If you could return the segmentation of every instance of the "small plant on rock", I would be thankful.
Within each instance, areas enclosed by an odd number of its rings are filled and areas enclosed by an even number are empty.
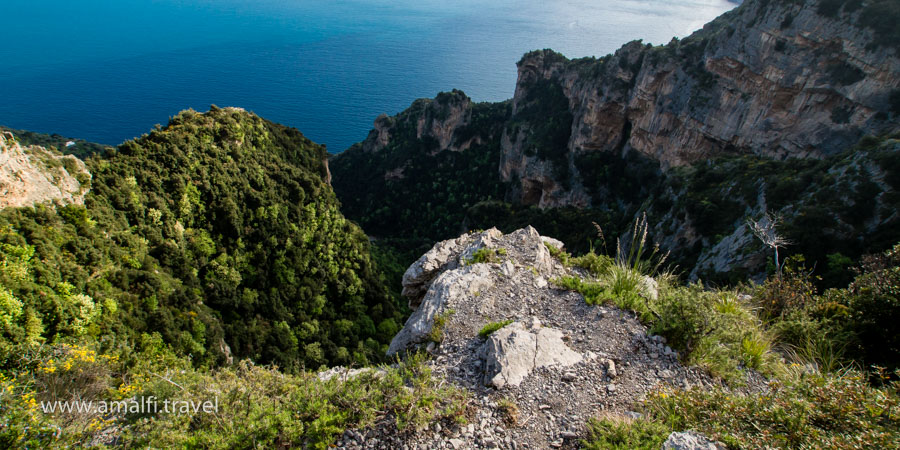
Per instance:
[[[478,335],[484,340],[494,332],[508,325],[514,321],[510,319],[486,324],[479,332]]]
[[[588,438],[582,441],[583,447],[587,449],[607,450],[611,449],[620,450],[642,449],[653,450],[659,449],[671,431],[668,427],[660,423],[641,418],[636,419],[608,414],[591,420],[588,425]]]
[[[482,263],[495,263],[499,262],[501,256],[505,256],[507,252],[506,248],[492,249],[487,247],[483,247],[473,252],[472,257],[465,261],[467,265]]]
[[[443,340],[443,331],[446,324],[450,317],[455,314],[455,310],[449,309],[439,314],[435,315],[432,327],[426,337],[428,341],[440,344],[439,343]]]

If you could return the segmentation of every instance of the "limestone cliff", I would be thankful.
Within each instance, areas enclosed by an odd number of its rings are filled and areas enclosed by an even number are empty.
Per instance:
[[[580,162],[595,152],[608,152],[620,155],[633,151],[660,163],[663,170],[724,154],[747,153],[781,159],[788,157],[819,158],[839,152],[866,135],[897,129],[896,112],[890,102],[900,86],[900,60],[893,45],[879,45],[879,32],[862,24],[869,10],[848,6],[831,13],[818,1],[803,2],[750,0],[683,40],[656,47],[633,41],[606,58],[570,60],[549,50],[528,53],[518,64],[519,73],[510,126],[504,134],[500,174],[504,181],[518,180],[522,187],[513,194],[514,200],[550,207],[568,204],[585,205],[597,200],[581,187]],[[559,121],[559,125],[548,132],[547,120]],[[531,109],[541,109],[543,116],[532,114]],[[546,140],[548,133],[563,134]]]
[[[11,133],[5,132],[0,135],[0,208],[28,206],[43,202],[58,202],[64,204],[83,204],[84,196],[89,189],[91,176],[82,161],[71,155],[64,156],[40,146],[21,146]]]

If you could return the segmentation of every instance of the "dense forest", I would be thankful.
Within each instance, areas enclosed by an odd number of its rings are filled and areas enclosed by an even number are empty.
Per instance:
[[[289,373],[326,364],[364,364],[382,359],[384,346],[398,329],[399,313],[369,255],[369,241],[360,229],[342,217],[335,197],[326,181],[325,150],[292,129],[277,125],[240,110],[214,108],[208,113],[182,112],[165,127],[86,160],[94,178],[84,206],[5,209],[1,214],[3,266],[4,288],[6,308],[2,346],[7,353],[23,342],[53,341],[59,336],[89,334],[110,348],[130,345],[144,334],[158,333],[166,342],[201,365],[218,365],[234,357],[276,364]]]

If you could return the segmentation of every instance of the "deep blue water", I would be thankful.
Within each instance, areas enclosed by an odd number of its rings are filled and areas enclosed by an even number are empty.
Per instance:
[[[365,138],[377,114],[400,112],[414,100],[458,87],[478,101],[499,101],[513,96],[517,60],[530,49],[552,48],[570,57],[603,56],[633,38],[657,44],[686,35],[734,5],[724,0],[501,0],[496,1],[324,0],[3,0],[0,18],[0,124],[40,132],[52,132],[112,145],[139,135],[183,109],[207,110],[210,104],[243,107],[271,120],[299,128],[311,139],[328,145],[329,151],[340,151]]]

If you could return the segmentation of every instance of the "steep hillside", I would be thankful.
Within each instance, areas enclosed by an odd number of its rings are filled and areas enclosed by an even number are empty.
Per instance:
[[[333,363],[352,364],[381,359],[386,344],[396,330],[399,315],[370,258],[367,239],[360,229],[342,217],[327,178],[326,151],[293,129],[277,125],[237,108],[213,108],[209,113],[182,112],[163,127],[86,162],[94,180],[82,207],[46,208],[7,208],[0,212],[4,261],[18,261],[24,274],[2,282],[18,306],[3,334],[3,343],[50,342],[86,334],[100,338],[106,347],[125,347],[155,333],[179,352],[192,357],[197,364],[214,365],[240,358],[275,364],[287,371]]]
[[[430,243],[436,237],[456,234],[467,209],[478,202],[503,196],[504,188],[496,176],[496,168],[500,161],[502,125],[509,117],[509,104],[473,103],[462,91],[440,93],[434,100],[418,100],[407,110],[394,117],[380,116],[375,122],[375,127],[365,141],[331,158],[330,164],[335,191],[342,200],[342,212],[357,220],[369,234],[376,236],[388,235],[425,238]]]
[[[29,206],[43,202],[57,202],[63,204],[83,204],[85,193],[90,189],[90,175],[85,168],[83,162],[72,156],[64,156],[40,146],[30,145],[23,147],[11,133],[3,131],[0,135],[0,208],[24,206]]]
[[[499,136],[499,148],[484,149],[480,160],[492,166],[431,169],[446,151],[440,144],[421,152],[430,136],[396,133],[394,124],[429,120],[421,108],[410,108],[395,119],[381,118],[366,142],[334,158],[335,189],[353,219],[378,238],[394,238],[407,230],[372,225],[374,216],[397,217],[405,211],[439,210],[459,189],[451,183],[427,185],[433,172],[442,179],[463,180],[471,173],[494,173],[480,182],[485,188],[478,203],[455,202],[454,207],[470,206],[461,222],[459,209],[423,224],[434,240],[454,235],[448,229],[499,227],[506,231],[530,224],[557,236],[578,252],[605,244],[583,230],[592,230],[591,221],[600,225],[611,243],[635,214],[645,211],[658,223],[656,237],[690,276],[726,280],[764,274],[767,256],[745,227],[745,220],[771,210],[785,216],[783,230],[794,244],[788,251],[807,254],[822,271],[831,262],[885,248],[898,237],[895,188],[897,146],[891,134],[900,131],[900,61],[888,18],[900,16],[896,1],[748,1],[686,38],[659,47],[632,41],[608,57],[571,60],[550,50],[530,52],[521,59],[516,90],[505,119],[497,116],[481,130],[457,126],[468,135]],[[351,193],[367,191],[403,193],[393,203],[380,203]],[[406,178],[417,181],[418,188],[371,176],[401,171]],[[453,136],[455,121],[448,121],[440,127],[444,136]],[[439,219],[441,228],[429,228]]]

